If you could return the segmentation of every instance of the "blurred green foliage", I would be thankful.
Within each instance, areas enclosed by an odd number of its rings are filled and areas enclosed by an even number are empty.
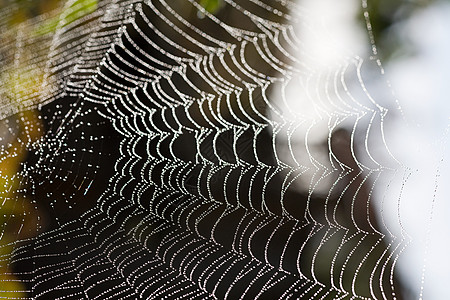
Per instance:
[[[23,141],[27,140],[34,141],[38,139],[41,134],[41,130],[38,119],[38,113],[35,111],[28,111],[20,114],[20,117],[16,119],[19,128],[15,136],[9,138],[8,145],[9,147],[0,153],[0,193],[1,197],[0,216],[0,228],[1,232],[0,239],[0,264],[0,298],[15,299],[19,299],[26,296],[24,288],[11,273],[7,258],[13,250],[12,242],[22,238],[26,238],[30,232],[37,232],[36,225],[33,221],[33,208],[28,199],[18,192],[20,178],[17,175],[21,163],[26,157],[26,149]]]
[[[45,20],[34,30],[33,35],[44,35],[55,31],[58,26],[62,27],[66,26],[75,21],[93,12],[97,9],[97,0],[77,0],[60,14],[53,17],[47,20]]]
[[[69,7],[65,9],[61,15],[61,20],[62,26],[65,26],[93,12],[97,9],[97,4],[98,6],[97,0],[78,0],[73,3]]]
[[[223,4],[223,0],[200,0],[199,4],[206,9],[209,13],[214,14],[218,12],[222,7],[224,3]]]
[[[38,213],[26,197],[17,192],[20,180],[17,175],[20,169],[21,163],[26,159],[27,151],[24,141],[36,141],[41,135],[41,131],[39,119],[39,112],[35,110],[23,112],[17,118],[12,116],[16,121],[18,128],[14,136],[8,138],[10,141],[7,149],[0,152],[0,246],[0,299],[18,299],[27,297],[23,285],[10,273],[8,257],[13,250],[13,246],[5,246],[19,239],[30,237],[26,235],[39,232],[32,216]],[[10,5],[14,8],[9,11],[8,19],[9,31],[2,37],[4,41],[14,44],[15,34],[21,23],[40,15],[42,18],[33,24],[32,30],[26,33],[31,37],[38,37],[55,32],[57,28],[63,27],[95,11],[98,5],[97,0],[77,0],[69,6],[61,6],[62,1],[58,0],[37,1],[23,0],[0,0],[0,10]],[[10,67],[5,68],[6,72],[0,73],[0,79],[6,90],[10,101],[20,102],[33,94],[38,94],[43,85],[44,74],[38,69],[31,70],[27,65],[15,65],[14,68]],[[21,55],[28,58],[33,51],[32,47],[22,47]],[[24,63],[28,62],[24,58]]]

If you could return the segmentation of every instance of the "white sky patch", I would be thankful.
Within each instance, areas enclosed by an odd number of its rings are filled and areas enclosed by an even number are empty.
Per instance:
[[[378,203],[383,203],[383,216],[390,230],[401,238],[402,234],[411,239],[411,243],[400,256],[397,267],[402,280],[418,299],[422,289],[423,299],[447,299],[447,284],[450,280],[450,201],[450,149],[449,145],[450,103],[449,89],[450,75],[450,36],[447,31],[450,26],[450,5],[439,4],[418,13],[405,23],[398,26],[401,35],[406,36],[411,40],[418,51],[417,55],[392,61],[384,64],[386,75],[366,78],[371,94],[376,101],[390,109],[396,107],[395,98],[385,96],[391,92],[385,82],[388,78],[402,108],[403,116],[397,111],[390,111],[395,115],[394,120],[385,125],[387,144],[394,155],[403,165],[393,176],[393,181],[389,183],[380,181],[379,189],[374,191]],[[299,2],[308,14],[300,30],[302,45],[299,59],[304,61],[317,73],[295,85],[289,85],[286,91],[286,100],[289,106],[308,118],[314,119],[317,115],[317,98],[311,97],[306,89],[318,74],[332,72],[350,57],[357,55],[366,56],[371,45],[365,28],[356,22],[356,14],[362,3],[357,0],[333,1],[304,0]],[[324,139],[328,132],[327,121],[318,119],[310,142],[314,143]],[[299,130],[307,130],[309,126],[302,126]],[[305,136],[301,131],[298,136]]]
[[[411,288],[418,294],[423,285],[423,299],[447,299],[447,284],[450,280],[450,258],[448,254],[450,247],[450,171],[450,155],[448,127],[450,123],[449,81],[450,77],[450,37],[447,32],[450,27],[450,5],[439,4],[420,12],[398,28],[400,34],[409,38],[418,52],[415,56],[394,61],[385,67],[403,109],[407,126],[392,126],[390,142],[396,155],[405,165],[410,166],[413,172],[405,187],[401,208],[401,217],[405,228],[412,238],[412,243],[401,257],[399,263],[400,272],[409,279]],[[420,282],[424,270],[424,284]]]

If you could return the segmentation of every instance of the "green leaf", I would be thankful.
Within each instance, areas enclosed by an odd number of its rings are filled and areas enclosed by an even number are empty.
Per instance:
[[[77,0],[68,8],[62,13],[61,18],[62,26],[66,26],[71,23],[80,18],[93,12],[97,9],[97,0]]]
[[[201,0],[199,4],[206,9],[209,13],[214,14],[218,12],[221,8],[223,5],[223,0]]]
[[[39,24],[33,32],[33,35],[37,36],[41,36],[50,33],[55,32],[58,26],[64,27],[77,20],[93,12],[97,9],[97,0],[76,0],[72,5],[67,8],[60,14],[42,22],[43,23]]]

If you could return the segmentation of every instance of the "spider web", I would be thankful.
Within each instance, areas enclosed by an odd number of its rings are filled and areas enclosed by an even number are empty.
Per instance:
[[[356,55],[345,54],[337,65],[325,66],[305,45],[302,34],[309,31],[310,14],[293,1],[222,1],[216,13],[207,9],[202,1],[129,1],[88,1],[95,9],[87,9],[83,1],[70,1],[45,17],[59,20],[53,27],[40,16],[8,28],[8,20],[17,8],[13,5],[1,13],[2,41],[0,52],[4,84],[1,88],[2,151],[3,206],[12,207],[1,228],[3,282],[21,283],[22,291],[15,291],[16,298],[69,299],[184,299],[257,299],[383,299],[402,298],[395,270],[396,261],[409,242],[405,231],[390,228],[384,221],[383,196],[374,197],[374,191],[390,192],[392,178],[396,176],[407,182],[407,171],[390,153],[383,129],[389,110],[374,100],[363,81],[364,66],[378,60],[365,61]],[[27,158],[16,171],[8,162],[20,156],[28,150]]]

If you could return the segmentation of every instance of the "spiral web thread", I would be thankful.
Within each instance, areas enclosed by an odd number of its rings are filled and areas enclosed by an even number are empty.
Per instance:
[[[308,28],[308,13],[292,1],[225,1],[216,14],[195,1],[131,1],[99,1],[93,11],[79,13],[76,19],[69,16],[82,10],[79,1],[65,2],[56,29],[46,31],[41,16],[4,31],[1,66],[4,76],[1,89],[2,128],[15,142],[4,141],[1,148],[3,160],[12,159],[27,148],[30,157],[13,175],[3,174],[5,186],[15,186],[2,192],[4,201],[15,208],[11,215],[5,215],[2,235],[14,233],[16,240],[2,239],[2,249],[15,248],[1,257],[7,282],[20,282],[27,294],[17,291],[17,298],[70,299],[195,299],[218,298],[239,299],[393,299],[396,294],[395,262],[407,244],[407,234],[395,236],[383,221],[383,205],[375,205],[374,189],[390,192],[389,180],[394,176],[408,176],[408,172],[391,156],[384,135],[384,122],[389,110],[373,100],[360,74],[365,62],[359,56],[345,56],[339,65],[317,70],[313,53],[306,52],[298,28]],[[293,86],[300,86],[303,92],[299,97],[302,104],[294,107],[286,92]],[[73,219],[66,215],[75,215],[93,193],[97,196],[92,206]],[[326,129],[322,143],[310,141],[318,127]],[[1,12],[1,27],[6,28],[12,7]],[[111,176],[105,179],[101,169],[114,165]],[[370,147],[383,148],[384,155],[374,154]],[[58,226],[44,230],[52,217]],[[49,206],[51,216],[43,214],[42,205]],[[38,226],[28,226],[31,218]],[[13,75],[19,68],[24,75]]]

